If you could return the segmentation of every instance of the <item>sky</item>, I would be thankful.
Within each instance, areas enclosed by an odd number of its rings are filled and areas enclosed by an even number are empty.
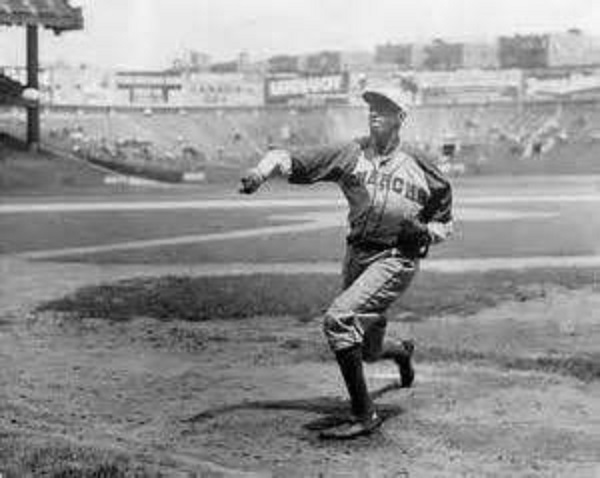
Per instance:
[[[162,68],[168,66],[177,55],[187,49],[193,49],[210,54],[214,61],[232,60],[242,51],[248,52],[251,59],[263,59],[274,54],[289,53],[294,54],[330,50],[374,50],[375,45],[388,42],[418,42],[441,38],[449,40],[492,40],[499,35],[556,32],[578,27],[588,34],[600,37],[600,0],[71,0],[71,4],[83,7],[85,27],[82,32],[67,32],[58,36],[46,30],[40,36],[40,54],[43,63],[62,59],[71,63],[86,63],[108,68]],[[25,31],[21,28],[0,26],[0,64],[24,64]]]

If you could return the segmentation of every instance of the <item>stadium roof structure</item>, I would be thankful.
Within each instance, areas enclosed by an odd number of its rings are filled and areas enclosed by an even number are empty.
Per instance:
[[[0,25],[24,27],[26,31],[26,52],[27,82],[23,87],[22,92],[35,92],[34,97],[39,98],[39,46],[38,31],[40,27],[50,29],[59,34],[64,31],[83,29],[83,20],[82,9],[73,7],[69,4],[69,0],[0,0]],[[40,109],[37,100],[22,102],[23,98],[16,98],[13,93],[12,97],[2,98],[3,102],[18,104],[26,107],[27,113],[27,145],[31,148],[39,148],[40,136]]]
[[[39,26],[53,30],[57,33],[68,30],[79,30],[83,28],[83,18],[81,8],[76,8],[69,5],[68,0],[0,0],[0,25],[17,26]]]

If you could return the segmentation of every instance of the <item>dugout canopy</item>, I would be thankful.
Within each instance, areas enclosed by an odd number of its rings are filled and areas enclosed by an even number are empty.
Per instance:
[[[81,8],[72,7],[67,0],[0,0],[0,26],[23,27],[26,32],[26,60],[27,80],[22,90],[30,90],[37,91],[39,87],[38,75],[39,65],[38,30],[41,27],[53,30],[57,34],[71,30],[83,30],[83,17]],[[27,143],[30,147],[39,145],[40,133],[39,104],[35,101],[27,101],[23,103],[27,109]],[[14,104],[21,104],[16,100]]]

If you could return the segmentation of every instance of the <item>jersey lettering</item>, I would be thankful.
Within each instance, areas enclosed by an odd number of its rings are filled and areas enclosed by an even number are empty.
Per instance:
[[[390,174],[382,174],[379,183],[379,188],[383,190],[389,190],[391,181],[392,178]]]
[[[394,192],[400,195],[403,193],[404,186],[404,182],[403,178],[399,177],[395,177],[392,184],[392,188]]]
[[[397,194],[422,205],[426,203],[428,196],[428,192],[421,187],[399,176],[393,176],[388,173],[380,173],[373,168],[370,172],[364,171],[359,171],[355,173],[351,181],[355,185],[362,185],[364,186],[377,185],[377,189],[386,191],[390,190]]]

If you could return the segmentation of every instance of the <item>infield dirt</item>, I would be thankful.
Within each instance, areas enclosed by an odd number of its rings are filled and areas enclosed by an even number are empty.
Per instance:
[[[380,390],[396,380],[396,372],[389,363],[367,367],[371,389],[380,391],[376,402],[387,419],[380,434],[346,443],[322,442],[304,426],[326,415],[343,412],[346,406],[339,374],[322,338],[318,321],[290,316],[206,320],[198,322],[130,316],[126,321],[35,311],[41,301],[60,298],[99,278],[93,266],[15,262],[3,270],[19,274],[3,288],[0,316],[1,461],[0,472],[7,476],[303,476],[418,477],[445,476],[598,476],[600,459],[600,386],[595,372],[577,379],[567,367],[554,370],[551,362],[535,362],[535,357],[589,358],[592,368],[597,358],[600,297],[596,283],[565,286],[545,285],[543,294],[499,298],[497,303],[470,313],[400,317],[390,325],[390,335],[417,337],[417,382],[412,390]],[[102,280],[121,280],[120,274],[107,275]]]

